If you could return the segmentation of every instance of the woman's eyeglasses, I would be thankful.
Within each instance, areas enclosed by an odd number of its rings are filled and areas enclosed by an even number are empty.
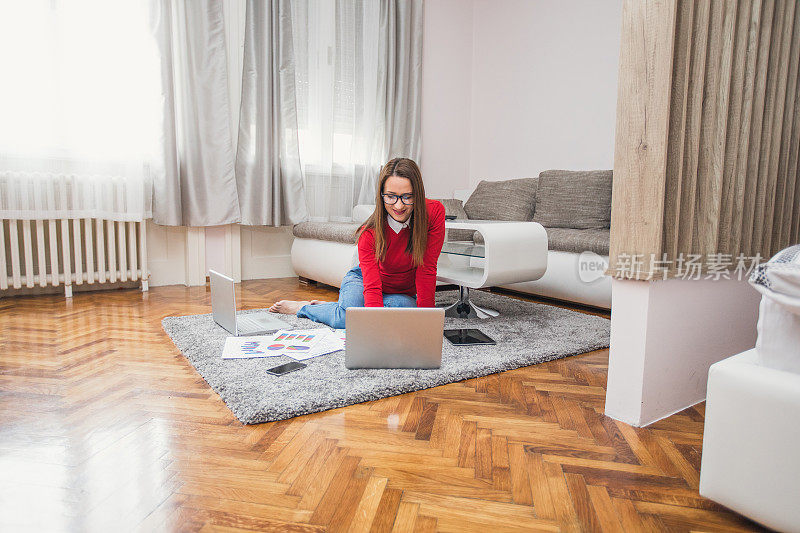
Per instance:
[[[413,205],[414,200],[412,194],[397,195],[393,194],[386,193],[382,195],[383,199],[386,204],[392,205],[396,204],[397,200],[400,199],[403,205]]]

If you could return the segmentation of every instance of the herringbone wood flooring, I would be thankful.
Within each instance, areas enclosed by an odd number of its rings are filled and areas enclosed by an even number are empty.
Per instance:
[[[703,405],[689,409],[642,430],[603,417],[608,351],[604,350],[513,371],[275,423],[243,427],[170,342],[159,325],[163,316],[210,312],[207,288],[161,287],[144,294],[135,289],[77,294],[71,302],[59,296],[3,298],[0,306],[0,530],[70,531],[253,530],[329,531],[694,530],[753,530],[757,526],[697,495],[703,424]],[[296,279],[244,282],[238,300],[243,308],[262,307],[279,298],[335,298],[335,290],[299,285]]]

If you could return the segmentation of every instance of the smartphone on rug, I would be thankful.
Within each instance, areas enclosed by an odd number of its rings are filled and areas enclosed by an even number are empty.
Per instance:
[[[308,365],[294,361],[287,363],[268,369],[266,372],[272,375],[279,376],[283,375],[290,372],[301,369],[306,367]]]

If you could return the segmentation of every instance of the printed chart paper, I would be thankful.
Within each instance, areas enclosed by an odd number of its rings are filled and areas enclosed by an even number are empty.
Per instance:
[[[269,351],[267,347],[271,340],[271,336],[259,336],[237,337],[230,336],[226,338],[226,342],[222,354],[222,359],[241,359],[271,357],[278,355]]]
[[[280,330],[271,336],[266,338],[271,339],[265,345],[267,352],[271,355],[276,355],[287,356],[296,359],[304,358],[303,355],[310,352],[328,333],[328,328],[321,328],[310,330]]]
[[[304,360],[339,351],[345,348],[345,329],[337,329],[335,330],[324,330],[327,332],[312,349],[304,353],[300,353],[286,354],[296,360]]]
[[[327,328],[321,328],[310,330],[281,330],[271,335],[240,337],[227,337],[222,355],[222,359],[243,359],[287,356],[293,359],[300,361],[339,351],[345,349],[345,330],[331,330]]]

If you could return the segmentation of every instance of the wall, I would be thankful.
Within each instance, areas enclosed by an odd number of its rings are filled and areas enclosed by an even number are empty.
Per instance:
[[[150,272],[150,286],[181,284],[186,283],[186,262],[187,258],[186,233],[186,227],[161,226],[154,224],[151,219],[146,222],[148,267]]]
[[[422,154],[420,162],[429,196],[451,196],[454,190],[473,187],[479,180],[532,176],[547,168],[613,168],[614,135],[621,20],[621,1],[574,0],[558,2],[543,0],[426,0],[423,60],[422,102]]]
[[[473,33],[473,2],[461,0],[426,0],[424,7],[424,21],[422,78],[421,157],[419,163],[425,182],[427,195],[431,197],[451,197],[453,189],[467,188],[469,179],[470,123]]]
[[[671,279],[664,281],[612,280],[612,312],[609,367],[605,411],[606,416],[637,426],[644,426],[705,400],[708,371],[711,364],[751,348],[755,345],[760,294],[745,280],[733,278],[718,280],[695,280]]]
[[[472,186],[480,180],[532,176],[547,168],[587,169],[612,167],[614,156],[614,123],[617,100],[617,64],[619,56],[619,36],[622,13],[621,2],[578,0],[563,2],[520,0],[475,0],[475,36],[472,75],[472,116],[470,147],[470,182]]]
[[[475,0],[474,5],[474,50],[472,72],[470,163],[470,186],[481,180],[533,176],[548,168],[586,169],[613,168],[614,133],[621,20],[621,1],[574,0],[555,2],[548,0]]]

